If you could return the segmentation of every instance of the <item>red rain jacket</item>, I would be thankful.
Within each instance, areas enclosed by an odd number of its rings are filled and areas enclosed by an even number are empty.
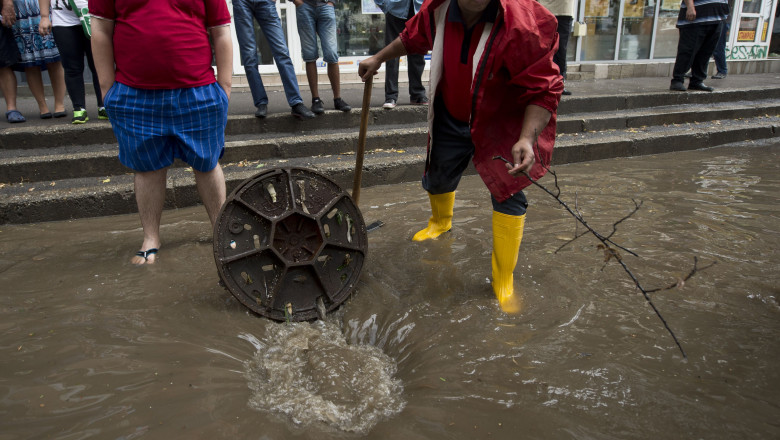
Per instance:
[[[532,178],[537,179],[543,176],[549,166],[555,138],[557,108],[563,88],[563,80],[553,58],[558,46],[557,19],[535,0],[500,0],[500,8],[494,24],[487,23],[476,51],[472,85],[471,134],[475,149],[474,163],[478,172],[493,196],[501,203],[530,184],[526,177],[516,178],[508,174],[504,161],[493,160],[494,155],[501,155],[512,161],[511,149],[520,137],[526,105],[533,104],[549,110],[552,115],[550,121],[538,138],[538,146],[535,150],[536,162],[530,172]],[[436,100],[436,89],[442,76],[443,35],[448,6],[452,0],[431,0],[425,2],[418,14],[408,20],[400,38],[408,53],[425,54],[431,49],[430,96]],[[431,101],[428,114],[429,132],[428,150],[429,160],[434,106]]]

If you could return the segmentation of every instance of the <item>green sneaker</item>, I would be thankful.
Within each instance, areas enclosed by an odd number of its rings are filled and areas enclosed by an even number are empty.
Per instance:
[[[109,117],[105,108],[106,107],[100,107],[98,113],[98,119],[101,120],[107,120],[110,118]]]
[[[72,124],[81,124],[86,123],[89,119],[86,110],[82,109],[77,109],[79,110],[74,110],[74,114],[72,120]]]

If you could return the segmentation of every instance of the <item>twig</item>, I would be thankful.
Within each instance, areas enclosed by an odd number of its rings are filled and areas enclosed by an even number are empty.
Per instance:
[[[560,198],[561,190],[558,184],[557,174],[548,168],[545,164],[541,164],[554,178],[555,191],[551,190],[537,182],[526,172],[521,172],[531,183],[551,196],[562,206],[581,224],[586,228],[587,232],[575,233],[575,237],[556,250],[556,252],[577,239],[590,233],[602,243],[597,247],[603,250],[605,256],[603,269],[610,260],[614,259],[623,269],[643,295],[646,301],[661,321],[679,349],[684,358],[687,359],[687,355],[677,337],[653,302],[649,295],[651,293],[683,286],[685,282],[698,272],[713,266],[715,262],[703,268],[698,268],[696,256],[694,259],[694,267],[686,277],[667,287],[649,290],[645,289],[626,264],[617,249],[621,250],[638,258],[637,254],[612,241],[611,237],[617,232],[617,226],[635,214],[640,208],[643,202],[637,203],[633,198],[634,208],[630,213],[612,224],[612,232],[605,236],[596,231],[587,223],[577,207],[573,210]],[[501,160],[511,165],[514,164],[502,156],[494,156],[493,160]]]

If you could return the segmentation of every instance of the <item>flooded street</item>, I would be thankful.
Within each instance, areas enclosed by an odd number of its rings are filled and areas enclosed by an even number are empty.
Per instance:
[[[685,361],[667,330],[617,263],[606,263],[596,240],[585,236],[554,252],[575,234],[575,221],[538,187],[526,190],[530,205],[514,283],[526,302],[521,315],[502,314],[489,285],[491,265],[491,204],[487,190],[476,175],[464,178],[457,193],[452,232],[435,241],[411,243],[413,233],[425,226],[430,213],[427,196],[418,183],[363,189],[360,204],[366,224],[379,219],[386,225],[369,234],[369,253],[355,294],[324,322],[283,324],[253,315],[218,284],[208,220],[202,207],[164,212],[159,263],[138,268],[128,264],[142,237],[137,215],[41,224],[0,226],[0,439],[289,439],[511,439],[780,438],[780,186],[780,148],[770,143],[556,166],[563,199],[580,210],[593,227],[605,234],[641,200],[641,210],[619,225],[613,240],[640,255],[623,259],[646,289],[666,287],[688,274],[697,256],[700,267],[717,262],[677,288],[652,294],[653,300],[689,355]],[[552,187],[550,175],[540,182]]]

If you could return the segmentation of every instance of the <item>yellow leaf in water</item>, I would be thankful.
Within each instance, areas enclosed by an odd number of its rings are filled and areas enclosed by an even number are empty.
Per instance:
[[[55,186],[56,184],[56,182],[52,182],[51,181],[50,186]]]
[[[397,150],[398,153],[405,153],[405,150]]]
[[[110,182],[110,178],[105,178],[107,179],[102,180],[102,183],[108,183]]]

